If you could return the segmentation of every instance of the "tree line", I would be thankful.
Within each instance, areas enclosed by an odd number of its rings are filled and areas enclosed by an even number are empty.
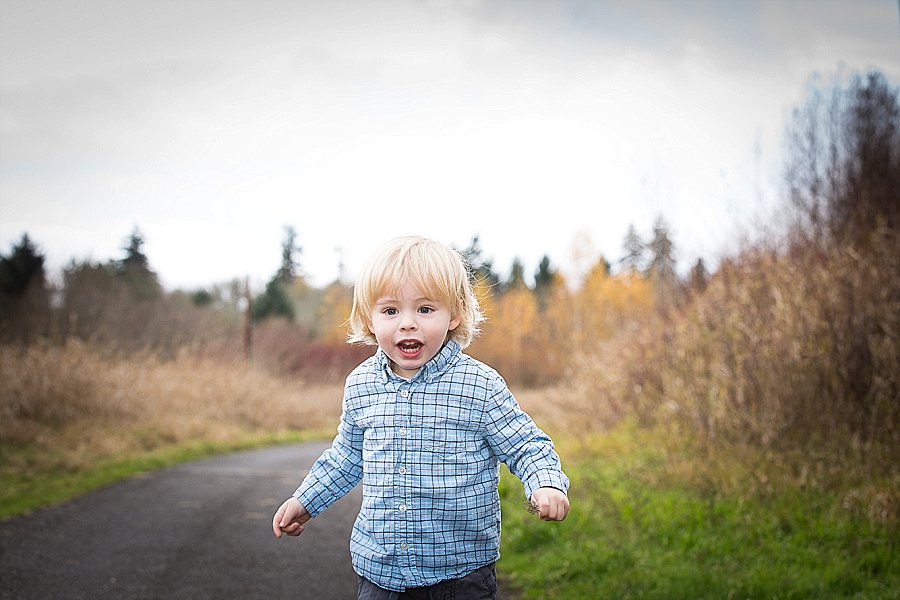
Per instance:
[[[261,292],[251,295],[245,282],[238,279],[202,290],[166,292],[143,251],[144,238],[137,228],[125,240],[121,257],[104,262],[73,261],[63,269],[61,283],[49,284],[41,249],[26,233],[0,261],[0,339],[6,343],[76,338],[124,351],[151,350],[173,356],[184,348],[225,357],[250,355],[282,371],[312,375],[323,372],[337,376],[370,350],[345,347],[343,323],[349,312],[352,289],[340,280],[321,288],[312,287],[302,273],[302,251],[295,228],[286,226],[281,246],[281,264]],[[683,278],[676,273],[676,250],[664,219],[659,217],[645,241],[631,225],[622,242],[622,254],[614,263],[592,252],[587,240],[575,240],[585,258],[577,281],[569,281],[545,255],[528,282],[522,262],[515,259],[507,276],[499,275],[476,234],[468,246],[459,249],[469,262],[489,319],[484,332],[471,349],[516,382],[545,384],[564,378],[574,368],[570,348],[587,356],[656,315],[671,316],[689,307],[714,279],[723,277],[721,266],[711,274],[700,259]],[[842,245],[865,249],[883,231],[895,232],[898,224],[898,121],[897,92],[878,71],[853,77],[845,87],[811,90],[806,105],[797,108],[785,133],[790,155],[784,170],[792,222],[792,253]]]
[[[352,287],[339,279],[321,289],[310,285],[303,274],[302,253],[296,229],[287,226],[281,244],[281,264],[260,292],[251,295],[247,283],[236,280],[207,289],[165,291],[143,250],[145,239],[137,227],[125,239],[120,258],[99,262],[72,260],[62,271],[60,283],[52,284],[45,269],[45,256],[36,242],[26,233],[0,261],[0,336],[3,342],[29,343],[38,339],[61,340],[75,338],[124,351],[151,350],[172,356],[184,346],[223,349],[238,339],[243,355],[279,353],[277,363],[289,371],[308,371],[302,362],[289,356],[299,345],[314,346],[316,355],[329,354],[332,371],[342,359],[355,360],[360,352],[343,352],[344,327],[352,299]],[[652,239],[644,243],[632,225],[625,237],[616,275],[611,264],[604,256],[593,256],[578,290],[573,288],[547,255],[542,258],[529,284],[521,259],[514,260],[507,276],[499,275],[476,233],[466,247],[458,249],[469,265],[490,322],[474,350],[487,357],[493,354],[512,380],[543,384],[555,378],[557,363],[532,364],[543,348],[571,342],[572,330],[602,329],[607,336],[617,330],[628,312],[636,307],[678,303],[691,291],[699,290],[706,276],[701,260],[688,281],[676,276],[674,246],[662,216],[654,225]],[[507,335],[512,335],[514,350],[506,357]],[[567,332],[568,340],[560,339],[561,332]]]

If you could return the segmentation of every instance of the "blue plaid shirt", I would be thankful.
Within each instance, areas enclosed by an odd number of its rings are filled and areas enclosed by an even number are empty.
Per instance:
[[[394,591],[434,584],[443,580],[461,577],[499,558],[500,508],[498,489],[499,462],[503,462],[522,480],[527,498],[539,487],[553,487],[566,492],[569,484],[548,436],[521,410],[502,378],[493,369],[461,352],[459,344],[452,340],[409,381],[396,375],[390,368],[389,359],[380,349],[347,377],[340,425],[332,446],[320,456],[294,495],[314,517],[363,481],[363,502],[351,534],[350,551],[355,571],[379,586]]]

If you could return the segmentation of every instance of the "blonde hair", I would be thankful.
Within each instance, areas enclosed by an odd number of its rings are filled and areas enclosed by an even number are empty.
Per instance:
[[[445,304],[451,312],[451,317],[460,319],[459,325],[448,334],[465,349],[479,333],[479,324],[485,319],[470,281],[470,273],[460,254],[451,248],[428,238],[417,236],[396,238],[381,246],[370,258],[361,270],[354,287],[353,303],[349,320],[349,343],[377,344],[372,328],[371,315],[376,301],[384,295],[397,293],[404,284],[409,283],[431,299]]]

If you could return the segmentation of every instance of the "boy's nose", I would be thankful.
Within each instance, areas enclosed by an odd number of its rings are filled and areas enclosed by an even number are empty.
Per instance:
[[[415,320],[412,316],[404,316],[400,323],[400,329],[406,331],[416,329],[417,326]]]

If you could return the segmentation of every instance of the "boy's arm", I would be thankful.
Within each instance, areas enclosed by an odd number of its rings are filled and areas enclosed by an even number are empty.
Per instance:
[[[356,485],[361,477],[361,452],[354,452],[353,442],[343,439],[342,432],[346,429],[342,415],[342,423],[333,444],[318,458],[301,484],[291,497],[284,501],[273,517],[272,526],[275,536],[280,539],[283,534],[298,536],[303,533],[305,523],[324,510]],[[352,458],[355,454],[359,456],[359,464]],[[312,511],[306,508],[312,506]]]
[[[568,500],[566,496],[569,485],[569,479],[562,470],[559,458],[550,439],[518,405],[502,378],[498,378],[487,404],[483,425],[487,440],[497,455],[523,483],[526,496],[533,505],[537,502],[545,507],[547,512],[539,508],[542,518],[568,513]]]
[[[363,439],[363,430],[355,425],[345,408],[342,414],[337,434],[331,446],[325,450],[313,465],[304,480],[292,495],[311,517],[315,517],[351,490],[361,480],[363,471],[362,451]]]

